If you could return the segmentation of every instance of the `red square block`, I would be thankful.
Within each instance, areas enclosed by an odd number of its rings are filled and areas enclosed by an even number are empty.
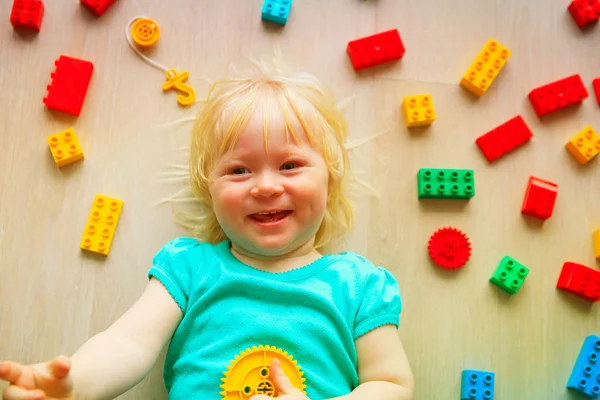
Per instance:
[[[359,70],[371,67],[402,58],[405,52],[405,49],[397,29],[391,30],[354,40],[349,42],[347,48],[347,52],[351,60],[354,69]]]
[[[11,23],[15,29],[26,29],[38,32],[40,31],[44,10],[44,6],[41,0],[14,0],[10,18]]]
[[[545,220],[551,217],[557,196],[558,186],[554,183],[531,176],[529,179],[521,210],[521,213],[543,220]]]
[[[79,115],[85,98],[93,70],[93,65],[91,62],[65,56],[61,55],[55,62],[56,69],[51,75],[51,82],[47,87],[48,92],[43,101],[48,108],[68,113],[77,116]]]
[[[538,117],[539,117],[566,107],[573,104],[580,103],[589,95],[579,74],[576,74],[554,82],[534,89],[529,94],[529,99]]]
[[[562,268],[556,287],[578,296],[588,301],[593,302],[600,301],[600,271],[592,269],[580,264],[569,262],[565,262]]]
[[[80,3],[90,10],[93,13],[97,16],[103,15],[106,10],[116,1],[114,0],[81,0]]]
[[[596,96],[597,101],[600,106],[600,78],[597,78],[593,80],[593,85]]]
[[[533,134],[520,115],[509,120],[501,125],[481,136],[475,141],[489,162],[491,162],[530,140]]]
[[[569,5],[568,9],[574,20],[580,29],[585,26],[590,23],[597,22],[600,18],[600,0],[575,0]]]

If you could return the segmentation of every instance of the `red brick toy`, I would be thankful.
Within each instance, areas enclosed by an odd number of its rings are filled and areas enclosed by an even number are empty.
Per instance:
[[[600,78],[597,78],[593,80],[593,85],[596,96],[597,101],[600,106]]]
[[[371,67],[402,58],[405,52],[405,49],[397,29],[393,29],[388,31],[357,39],[348,43],[347,52],[351,60],[354,69],[359,70]]]
[[[533,135],[531,131],[521,116],[519,115],[492,130],[476,139],[476,143],[479,147],[489,162],[491,162],[530,140]]]
[[[47,86],[48,94],[43,100],[48,108],[68,113],[77,116],[79,115],[83,104],[94,67],[91,62],[65,56],[61,55],[55,62],[56,69],[51,75],[52,82]]]
[[[97,16],[102,16],[107,9],[116,1],[114,0],[80,0],[80,3],[90,10],[93,13]]]
[[[521,210],[521,213],[543,220],[549,219],[552,215],[557,195],[558,187],[555,183],[531,176],[529,179]]]
[[[539,117],[566,107],[570,105],[582,102],[588,95],[579,73],[532,90],[529,94],[529,98],[534,109],[538,117]]]
[[[600,0],[573,0],[569,6],[568,9],[578,27],[582,28],[591,23],[596,22],[600,19]]]
[[[562,268],[556,287],[578,296],[588,301],[593,302],[600,301],[600,271],[592,269],[580,264],[569,262],[565,262]]]
[[[44,6],[41,0],[14,0],[10,18],[11,23],[15,29],[23,29],[32,30],[38,32],[40,31],[44,10]]]

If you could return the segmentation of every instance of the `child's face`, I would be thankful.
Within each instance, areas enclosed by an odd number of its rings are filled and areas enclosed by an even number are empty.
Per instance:
[[[301,143],[287,142],[283,117],[277,109],[268,114],[268,154],[265,148],[263,133],[264,112],[259,105],[233,150],[224,154],[215,164],[210,175],[211,180],[210,189],[215,213],[222,228],[236,250],[246,255],[259,257],[284,255],[303,246],[313,247],[315,235],[319,228],[326,210],[328,194],[328,170],[322,155],[310,146],[306,137],[299,124],[294,129]]]

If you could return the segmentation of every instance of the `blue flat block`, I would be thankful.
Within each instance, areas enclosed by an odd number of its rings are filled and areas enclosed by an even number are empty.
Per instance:
[[[492,400],[494,397],[494,388],[495,374],[491,372],[476,370],[465,370],[462,372],[461,389],[461,400]]]
[[[586,337],[567,384],[567,388],[574,390],[584,395],[593,399],[600,399],[600,337],[593,335]]]
[[[292,4],[292,0],[265,0],[263,4],[262,13],[262,19],[283,25],[285,25],[287,21],[290,11]]]

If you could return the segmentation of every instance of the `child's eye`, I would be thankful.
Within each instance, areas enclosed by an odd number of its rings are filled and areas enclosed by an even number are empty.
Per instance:
[[[300,164],[296,162],[285,162],[281,167],[282,170],[291,170],[300,167]]]
[[[239,175],[244,174],[249,172],[250,171],[246,168],[242,167],[235,167],[237,168],[233,168],[230,173],[235,175]]]

